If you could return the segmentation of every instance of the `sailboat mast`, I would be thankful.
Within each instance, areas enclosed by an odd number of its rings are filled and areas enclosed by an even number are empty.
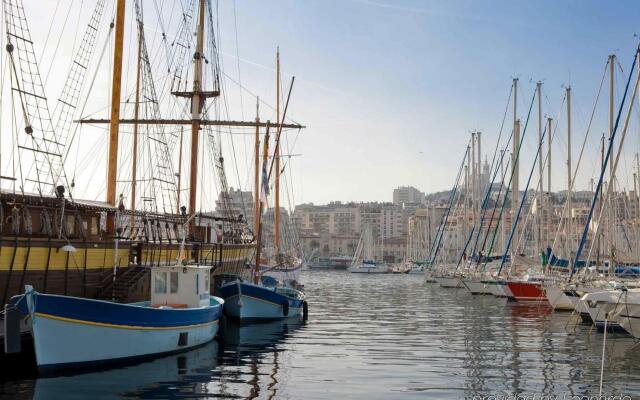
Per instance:
[[[544,178],[543,174],[544,167],[543,158],[541,155],[539,165],[539,181],[538,199],[536,208],[537,214],[536,246],[538,252],[542,248],[541,244],[542,240],[542,215],[543,205],[542,207],[543,200]],[[542,132],[543,130],[541,92],[542,82],[538,81],[536,85],[538,101],[538,138],[541,147],[542,145]],[[547,132],[547,137],[550,137],[550,132]]]
[[[572,258],[570,253],[573,243],[572,244],[573,239],[572,206],[572,183],[571,160],[571,88],[570,86],[566,88],[567,104],[567,245],[568,249],[567,256],[571,263]]]
[[[140,76],[142,51],[143,25],[142,19],[138,23],[138,51],[137,58],[136,81],[135,101],[134,112],[133,139],[131,183],[131,210],[136,210],[136,205],[137,174],[138,136],[138,130],[139,126],[137,122],[139,118],[140,94]],[[140,13],[141,19],[142,17],[142,13]]]
[[[260,150],[259,125],[259,97],[256,103],[256,123],[254,157],[254,168],[255,172],[254,177],[254,221],[253,232],[257,235],[258,231],[258,227],[260,223],[260,181],[259,177],[260,171]],[[256,259],[256,265],[258,265],[258,259]]]
[[[611,157],[609,164],[609,173],[610,171],[609,185],[611,186],[610,195],[608,199],[608,222],[607,226],[608,230],[609,255],[612,259],[615,247],[614,230],[614,204],[615,192],[614,179],[613,157]],[[609,56],[610,81],[609,112],[609,134],[610,146],[613,146],[614,123],[615,117],[614,103],[615,89],[615,69],[616,57],[614,53]]]
[[[120,110],[121,85],[122,73],[123,48],[124,34],[125,8],[125,0],[117,0],[116,7],[114,53],[111,98],[110,129],[108,153],[107,184],[107,196],[106,201],[110,204],[115,206],[116,191],[118,148]]]
[[[262,226],[261,222],[262,210],[262,201],[258,201],[258,222],[256,223],[257,227],[256,252],[256,260],[254,272],[254,283],[258,284],[260,280],[260,263],[262,243]],[[266,160],[268,160],[268,153],[269,135],[270,121],[267,121],[265,136],[263,144],[263,163],[266,164]],[[268,181],[263,181],[262,184],[264,185],[268,185]],[[267,188],[263,188],[262,190],[267,190]]]
[[[638,193],[639,186],[638,183],[638,179],[640,179],[640,156],[637,152],[635,156],[636,162],[636,175],[634,181],[636,208],[640,213],[640,197]]]
[[[514,78],[513,81],[514,94],[513,113],[514,133],[513,137],[512,166],[512,213],[514,216],[518,207],[519,189],[519,170],[518,153],[520,138],[519,125],[519,121],[517,117],[517,96],[518,78]],[[515,219],[513,223],[516,223]]]
[[[514,145],[517,141],[518,145],[519,146],[514,148],[513,159],[513,175],[512,179],[513,183],[512,206],[512,222],[515,227],[514,232],[517,238],[519,237],[518,222],[516,215],[518,209],[519,199],[519,185],[518,181],[519,169],[519,154],[518,152],[520,144],[520,137],[521,121],[517,118],[514,131]],[[511,249],[514,251],[517,249]]]
[[[480,218],[481,212],[483,192],[482,181],[481,145],[481,136],[482,134],[479,130],[476,134],[477,154],[476,153],[477,169],[477,175],[476,173],[477,181],[477,194],[476,198],[478,199],[477,204],[478,215],[478,219]]]
[[[547,149],[547,162],[548,166],[547,177],[547,199],[546,228],[546,243],[549,247],[551,240],[551,231],[550,227],[552,222],[551,219],[551,211],[552,207],[551,200],[551,185],[552,149],[552,136],[551,132],[552,128],[552,118],[548,117],[547,120],[548,144]]]
[[[182,125],[180,128],[179,157],[178,163],[177,184],[177,212],[180,213],[180,209],[181,205],[180,203],[181,197],[181,190],[182,168],[183,145],[183,138],[184,128]]]
[[[464,190],[465,196],[464,194],[463,211],[462,230],[463,234],[467,235],[468,223],[467,225],[468,220],[469,202],[469,162],[464,166],[465,172],[464,186]]]
[[[502,248],[502,252],[504,252],[506,242],[505,241],[505,234],[504,223],[505,221],[503,213],[500,213],[499,217],[498,226],[496,229],[500,229],[500,240]],[[504,163],[500,163],[500,175],[502,180],[501,185],[504,185],[505,171],[506,167],[505,167]],[[508,150],[504,149],[500,151],[501,153],[501,159],[504,159],[504,153]],[[497,205],[497,203],[500,199],[500,191],[496,199],[496,203],[495,208]],[[508,188],[505,194],[506,197],[508,193]],[[486,254],[489,255],[491,254]]]
[[[275,159],[275,200],[274,205],[275,209],[274,220],[274,242],[276,250],[276,254],[280,254],[280,144],[278,139],[275,145],[274,153]],[[277,131],[280,132],[280,57],[279,48],[278,46],[276,56],[276,119],[278,124]]]
[[[190,172],[189,195],[189,213],[193,215],[196,211],[197,184],[199,133],[202,107],[204,98],[202,96],[202,80],[204,40],[205,0],[199,0],[199,20],[198,24],[196,53],[194,55],[194,70],[193,93],[191,106],[192,116],[192,127]]]
[[[605,214],[603,208],[604,200],[602,186],[598,194],[594,192],[598,197],[596,205],[596,209],[599,220],[603,217],[601,216]],[[596,230],[597,238],[596,264],[600,266],[600,259],[602,251],[602,244],[603,232]],[[601,157],[600,168],[602,170],[604,169],[605,147],[605,135],[603,132],[601,139],[601,146],[600,153]],[[606,237],[605,239],[605,248],[606,246]],[[606,229],[606,223],[605,226]]]
[[[477,193],[476,186],[476,158],[475,154],[476,148],[476,136],[475,132],[472,132],[471,147],[471,159],[467,162],[470,166],[471,174],[471,190],[472,194],[471,209],[472,220],[475,221],[476,219],[476,212],[475,214],[476,206],[476,191]]]
[[[636,167],[636,171],[633,175],[634,183],[634,195],[633,199],[634,207],[636,211],[636,216],[640,211],[640,198],[638,192],[639,187],[638,184],[638,180],[640,177],[640,162],[638,153],[635,154]],[[638,237],[638,227],[636,224],[636,228],[635,233],[637,239]],[[637,255],[637,249],[636,251],[636,257]]]

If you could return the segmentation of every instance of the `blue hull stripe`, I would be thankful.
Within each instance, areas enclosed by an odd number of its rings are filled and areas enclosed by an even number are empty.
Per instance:
[[[292,298],[276,292],[274,290],[256,285],[245,283],[245,282],[240,283],[242,296],[249,296],[260,300],[269,302],[278,305],[282,305],[285,301],[289,302],[290,307],[297,308],[301,308],[302,306],[303,300]],[[238,286],[238,282],[234,282],[224,285],[219,288],[219,292],[224,299],[239,295]]]
[[[144,327],[176,327],[205,324],[217,320],[221,312],[221,305],[213,305],[209,307],[186,309],[163,309],[116,303],[105,301],[54,295],[42,294],[38,293],[34,296],[35,302],[35,312],[61,318],[84,321],[89,323],[113,325]],[[19,308],[23,313],[28,314],[26,301],[19,301]],[[24,295],[10,299],[13,304],[17,303]]]
[[[162,327],[148,326],[136,326],[117,324],[112,324],[92,321],[80,320],[57,316],[36,312],[35,315],[41,318],[47,318],[72,323],[83,325],[87,325],[103,327],[123,329],[142,330],[166,330],[189,329],[213,324],[218,322],[217,320],[195,325],[179,326],[166,326]]]

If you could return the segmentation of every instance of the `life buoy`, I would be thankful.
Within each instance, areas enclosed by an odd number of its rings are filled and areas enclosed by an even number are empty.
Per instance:
[[[305,299],[305,301],[303,301],[302,305],[303,311],[302,309],[303,315],[303,319],[305,322],[308,318],[308,304]]]
[[[285,300],[282,304],[282,310],[283,316],[287,317],[289,313],[289,304],[288,300]]]

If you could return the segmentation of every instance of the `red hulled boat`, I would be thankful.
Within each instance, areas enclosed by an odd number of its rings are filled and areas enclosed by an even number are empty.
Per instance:
[[[540,278],[527,278],[526,276],[524,280],[511,280],[507,281],[507,286],[511,291],[515,300],[518,301],[546,301],[546,296]]]

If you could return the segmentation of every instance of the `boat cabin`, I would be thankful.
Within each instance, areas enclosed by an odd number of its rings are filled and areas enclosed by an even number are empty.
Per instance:
[[[209,283],[211,266],[195,265],[183,265],[163,266],[153,267],[151,273],[151,307],[157,307],[186,308],[195,308],[209,306],[210,302]]]

